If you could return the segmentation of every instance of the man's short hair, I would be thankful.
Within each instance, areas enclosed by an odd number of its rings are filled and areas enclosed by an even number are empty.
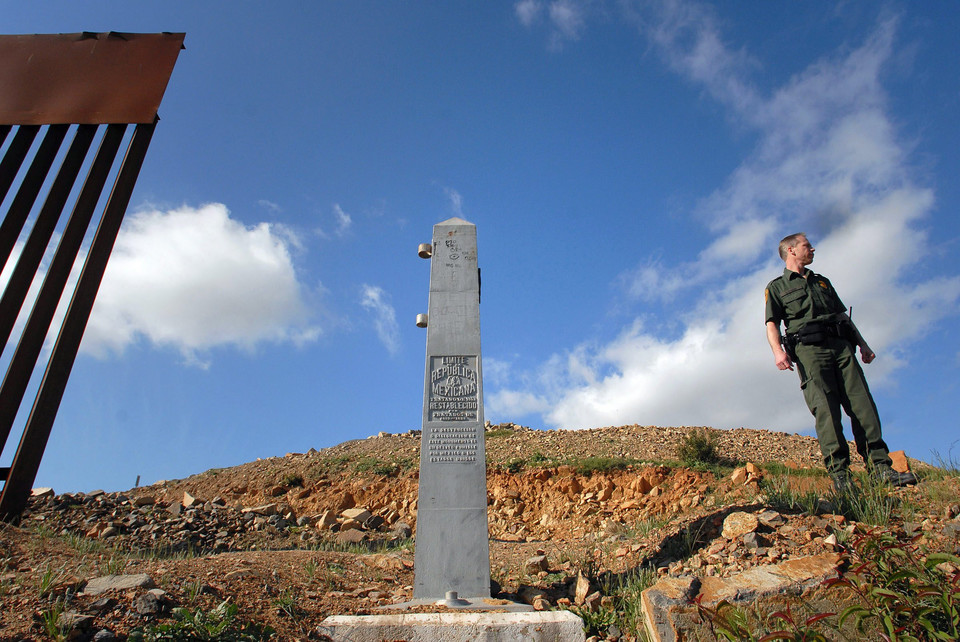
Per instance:
[[[780,258],[785,261],[787,256],[787,250],[792,247],[796,246],[802,238],[806,238],[806,233],[800,232],[786,236],[780,241],[778,250]]]

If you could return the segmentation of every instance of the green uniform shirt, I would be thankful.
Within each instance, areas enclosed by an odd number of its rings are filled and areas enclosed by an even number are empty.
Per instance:
[[[785,333],[791,334],[796,332],[809,321],[831,319],[847,310],[828,279],[807,269],[806,278],[797,273],[785,268],[782,276],[769,282],[765,291],[765,322],[785,323]]]

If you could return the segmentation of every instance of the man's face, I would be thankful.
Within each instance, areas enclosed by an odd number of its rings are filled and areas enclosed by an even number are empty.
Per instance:
[[[815,249],[811,245],[809,241],[806,237],[801,237],[795,246],[791,250],[796,257],[800,265],[806,266],[813,262]]]

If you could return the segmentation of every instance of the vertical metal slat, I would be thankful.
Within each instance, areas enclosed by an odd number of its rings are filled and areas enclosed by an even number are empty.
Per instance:
[[[12,358],[0,389],[0,453],[12,428],[62,294],[112,167],[127,127],[124,123],[108,126],[68,221]]]
[[[6,265],[16,241],[30,212],[61,145],[69,126],[62,124],[50,126],[32,163],[0,227],[0,265]]]
[[[41,383],[40,388],[0,497],[0,518],[6,519],[21,513],[26,504],[75,359],[109,258],[156,125],[155,119],[151,124],[137,126],[94,239]]]
[[[4,199],[18,172],[40,128],[37,124],[27,126],[20,126],[3,159],[0,163],[0,202]]]
[[[98,125],[81,125],[78,129],[27,240],[0,300],[0,353],[6,344],[25,300],[29,289],[69,195],[73,187],[97,129]]]

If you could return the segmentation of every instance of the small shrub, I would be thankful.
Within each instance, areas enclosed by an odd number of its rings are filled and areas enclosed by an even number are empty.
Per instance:
[[[681,440],[677,448],[677,455],[684,463],[694,463],[699,462],[709,464],[718,463],[720,458],[717,452],[717,444],[712,434],[707,429],[694,429],[689,432]]]
[[[51,607],[40,612],[40,621],[44,631],[49,639],[59,642],[68,640],[72,631],[72,626],[62,623],[61,616],[64,611],[64,606],[62,602],[57,600]]]
[[[67,576],[63,569],[48,566],[39,577],[38,582],[38,594],[42,599],[52,593],[54,588]]]
[[[617,587],[609,589],[609,593],[616,596],[616,610],[620,616],[619,628],[624,632],[632,631],[637,633],[643,629],[643,614],[641,604],[641,593],[657,582],[657,577],[655,568],[651,566],[645,566],[633,570],[620,578]]]
[[[496,439],[507,436],[512,435],[514,431],[507,429],[500,428],[489,431],[485,433],[485,438],[488,440],[492,439]]]
[[[583,627],[588,636],[593,635],[598,635],[606,637],[608,629],[612,625],[616,625],[618,621],[618,615],[616,611],[612,609],[601,607],[595,610],[591,610],[587,608],[573,607],[569,607],[569,610],[579,616],[583,622]]]
[[[737,607],[723,599],[714,609],[704,606],[698,599],[696,603],[701,621],[705,621],[708,627],[715,637],[733,642],[763,642],[775,640],[790,640],[798,642],[825,642],[829,639],[818,629],[819,623],[836,615],[832,613],[817,614],[803,619],[794,615],[788,606],[785,610],[768,614],[762,613],[755,608],[750,611]]]
[[[195,605],[204,591],[204,586],[203,582],[199,580],[196,580],[185,585],[185,592],[188,603]]]
[[[532,465],[542,465],[549,461],[549,458],[540,451],[535,451],[530,457],[528,462]]]
[[[397,462],[387,461],[371,456],[361,456],[356,459],[353,465],[354,471],[358,473],[369,472],[382,476],[389,476],[398,472],[401,470],[401,464]]]
[[[252,623],[244,623],[237,618],[238,606],[225,601],[209,612],[204,612],[201,608],[194,611],[184,608],[175,608],[172,613],[173,622],[152,625],[141,631],[132,631],[128,639],[132,642],[158,642],[162,641],[187,642],[199,641],[204,642],[255,642],[272,639],[275,631],[269,626]]]
[[[303,487],[304,481],[303,476],[299,474],[293,473],[289,473],[282,478],[281,485],[285,486],[289,488],[299,487]]]
[[[279,614],[294,620],[302,619],[306,615],[306,611],[299,606],[291,589],[285,589],[278,597],[274,599],[273,604],[276,608]]]
[[[867,625],[879,628],[884,638],[891,640],[955,640],[960,639],[960,572],[955,569],[960,563],[960,557],[946,553],[931,553],[926,555],[915,542],[902,542],[890,532],[876,530],[865,533],[851,544],[853,567],[842,577],[830,581],[829,586],[846,586],[857,596],[858,602],[847,607],[840,613],[839,626],[852,617],[858,632],[867,632]],[[951,569],[948,575],[942,568]]]

